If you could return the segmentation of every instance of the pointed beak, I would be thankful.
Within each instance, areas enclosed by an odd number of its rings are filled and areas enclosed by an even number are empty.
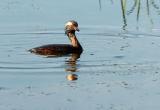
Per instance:
[[[79,32],[80,31],[78,27],[73,28],[76,29],[74,30]]]

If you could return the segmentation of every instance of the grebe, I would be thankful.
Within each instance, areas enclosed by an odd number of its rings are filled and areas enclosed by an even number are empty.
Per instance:
[[[65,33],[68,37],[71,42],[71,46],[70,44],[51,44],[45,45],[38,47],[33,48],[29,50],[32,54],[33,53],[41,55],[64,55],[68,54],[75,53],[81,54],[83,50],[83,49],[77,38],[76,39],[75,31],[79,31],[78,24],[76,21],[72,20],[68,21],[65,25]]]

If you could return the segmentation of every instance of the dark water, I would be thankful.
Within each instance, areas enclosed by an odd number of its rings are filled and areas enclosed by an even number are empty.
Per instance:
[[[159,86],[160,82],[160,51],[160,37],[159,6],[158,8],[159,1],[137,0],[136,4],[141,3],[133,9],[136,0],[130,1],[126,2],[126,9],[120,4],[125,4],[125,0],[120,1],[112,0],[102,0],[104,1],[92,0],[85,1],[75,0],[66,1],[58,0],[1,0],[0,9],[0,61],[0,110],[73,110],[131,110],[159,110],[160,92]],[[83,47],[84,51],[79,58],[74,62],[70,62],[70,59],[74,56],[52,57],[39,56],[29,53],[27,50],[31,48],[45,44],[55,43],[70,43],[64,33],[64,23],[71,19],[77,20],[81,31],[76,34]],[[66,76],[71,73],[78,74],[78,80],[74,81],[67,81]],[[122,15],[124,10],[126,11],[124,16]]]

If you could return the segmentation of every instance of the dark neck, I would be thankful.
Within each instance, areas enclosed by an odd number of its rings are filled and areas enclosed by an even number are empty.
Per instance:
[[[79,42],[77,38],[76,37],[75,32],[68,32],[67,35],[69,38],[71,42],[72,46],[77,48],[82,49],[82,47]]]

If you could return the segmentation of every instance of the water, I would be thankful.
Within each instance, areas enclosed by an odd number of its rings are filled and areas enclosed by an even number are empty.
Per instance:
[[[155,8],[152,2],[150,0],[150,16],[147,15],[145,0],[141,1],[141,9],[139,17],[139,21],[137,21],[136,11],[126,16],[126,22],[123,22],[124,20],[122,16],[121,3],[120,1],[109,0],[104,1],[92,0],[84,1],[72,0],[68,1],[54,0],[22,0],[2,0],[0,6],[0,39],[0,94],[0,110],[70,110],[74,109],[79,110],[151,110],[159,110],[160,88],[159,90],[160,76],[160,62],[159,55],[160,43],[159,10]],[[54,43],[70,43],[64,33],[64,23],[70,19],[74,19],[78,21],[80,30],[77,34],[79,40],[83,46],[84,50],[79,59],[74,62],[69,61],[73,56],[69,55],[60,57],[48,57],[31,54],[27,50],[40,45]],[[71,73],[78,74],[78,80],[72,81],[67,81],[66,76]],[[127,2],[128,11],[134,3],[134,1]]]

